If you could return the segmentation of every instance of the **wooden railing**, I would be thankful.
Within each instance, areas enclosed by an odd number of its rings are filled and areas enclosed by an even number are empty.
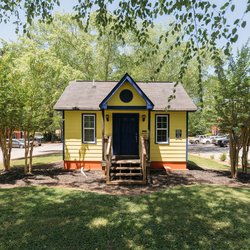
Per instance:
[[[108,139],[106,149],[105,155],[106,165],[106,173],[107,181],[110,181],[110,168],[112,164],[112,136],[109,136]]]
[[[146,181],[146,177],[147,173],[146,175],[147,167],[147,160],[146,141],[144,137],[142,135],[140,138],[140,160],[142,169],[143,177],[143,181]]]

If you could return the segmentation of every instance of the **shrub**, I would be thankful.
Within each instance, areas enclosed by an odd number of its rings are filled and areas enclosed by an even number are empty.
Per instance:
[[[225,161],[227,157],[225,152],[221,154],[220,159],[221,161]]]
[[[210,159],[213,160],[214,160],[214,155],[210,155]]]

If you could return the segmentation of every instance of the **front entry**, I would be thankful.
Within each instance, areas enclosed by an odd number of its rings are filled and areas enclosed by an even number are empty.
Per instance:
[[[120,155],[124,156],[128,155],[133,156],[138,156],[139,152],[139,146],[138,148],[139,140],[139,114],[128,114],[122,113],[124,114],[113,114],[113,154],[117,156],[121,156]]]

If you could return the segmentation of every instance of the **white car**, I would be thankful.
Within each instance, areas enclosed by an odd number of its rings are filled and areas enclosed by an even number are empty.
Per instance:
[[[210,137],[206,137],[206,136],[200,139],[200,141],[201,144],[210,144],[211,142],[211,141]]]
[[[204,135],[197,135],[196,137],[188,139],[190,140],[188,141],[192,144],[195,144],[202,143],[201,140],[206,139],[204,138],[208,138]]]

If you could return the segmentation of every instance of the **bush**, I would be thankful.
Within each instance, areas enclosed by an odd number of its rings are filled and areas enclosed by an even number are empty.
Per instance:
[[[221,161],[225,161],[227,157],[225,152],[221,154],[220,159]]]
[[[214,160],[214,155],[210,155],[210,159],[213,160]]]

